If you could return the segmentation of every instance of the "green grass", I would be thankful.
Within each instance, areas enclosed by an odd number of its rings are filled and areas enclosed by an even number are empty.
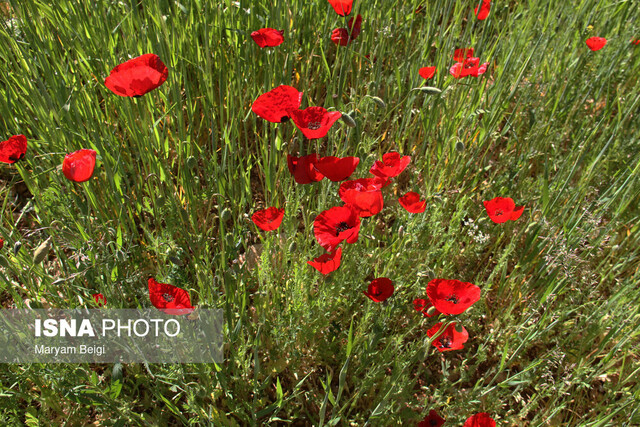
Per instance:
[[[348,47],[337,48],[329,40],[331,29],[347,25],[324,0],[271,2],[183,0],[134,1],[14,0],[0,10],[0,138],[23,133],[30,143],[24,161],[0,168],[0,234],[6,245],[0,252],[0,288],[3,307],[91,307],[93,292],[103,292],[112,308],[150,307],[146,284],[148,275],[188,290],[196,304],[225,310],[225,362],[218,365],[124,365],[120,382],[113,365],[5,365],[0,368],[0,418],[3,424],[200,425],[412,425],[433,408],[447,419],[447,425],[460,425],[474,412],[487,411],[503,426],[640,426],[640,286],[640,152],[638,116],[640,109],[640,47],[628,42],[640,36],[640,12],[632,0],[494,1],[488,20],[476,21],[472,1],[425,1],[422,14],[413,13],[420,1],[355,1],[353,14],[363,14],[363,33]],[[385,209],[364,221],[358,243],[345,246],[342,267],[325,279],[305,263],[323,252],[313,238],[312,223],[318,213],[340,203],[335,182],[296,185],[287,169],[286,154],[357,155],[362,160],[353,178],[365,177],[374,161],[392,149],[413,157],[409,168],[385,190]],[[482,287],[482,299],[458,318],[471,334],[463,350],[439,354],[425,333],[436,322],[413,311],[411,300],[425,296],[426,283],[433,277],[456,278]],[[292,124],[272,125],[255,116],[249,108],[256,97],[282,83],[304,92],[303,106],[318,105],[354,114],[355,129],[337,121],[325,139],[308,142]],[[170,70],[166,84],[140,99],[118,98],[102,84],[113,66],[146,52],[158,54]],[[68,182],[59,170],[65,153],[88,147],[99,152],[96,173],[85,185]],[[454,48],[471,46],[490,66],[485,76],[456,80],[448,73]],[[500,225],[490,222],[481,202],[497,196],[510,196],[526,210],[520,220]],[[265,206],[287,206],[280,232],[260,233],[248,216]],[[391,277],[397,290],[387,303],[375,304],[362,295],[371,278]],[[285,44],[260,50],[248,34],[261,27],[284,29]],[[397,196],[415,190],[429,200],[426,213],[411,216],[398,205]],[[43,263],[33,265],[33,251],[50,236],[53,249]],[[260,243],[263,249],[258,269],[238,262]],[[609,39],[606,48],[592,53],[583,42],[592,35]],[[437,65],[436,78],[426,83],[418,74],[419,67]],[[444,90],[433,97],[413,89],[427,84]]]

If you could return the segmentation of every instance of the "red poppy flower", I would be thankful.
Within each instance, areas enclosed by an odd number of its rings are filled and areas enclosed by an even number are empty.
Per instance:
[[[336,13],[341,16],[346,16],[350,14],[352,9],[353,0],[328,0],[330,4],[333,8]]]
[[[421,213],[425,211],[426,207],[426,200],[420,200],[420,195],[415,192],[407,192],[406,194],[398,199],[400,204],[410,213]]]
[[[25,136],[20,134],[12,136],[7,140],[0,142],[0,162],[12,164],[19,160],[23,158],[26,152],[27,146],[27,140]]]
[[[364,294],[374,302],[382,302],[389,298],[393,294],[394,290],[393,282],[387,278],[384,277],[375,279],[369,284],[367,292],[363,291]]]
[[[338,247],[337,249],[332,252],[326,253],[317,258],[312,261],[307,261],[308,264],[317,270],[324,275],[328,274],[338,269],[341,262],[342,248]]]
[[[436,67],[434,66],[430,66],[428,67],[423,67],[419,69],[419,75],[425,79],[432,79],[436,72]]]
[[[320,213],[314,221],[314,234],[318,242],[326,251],[331,252],[344,240],[350,244],[354,243],[358,240],[360,227],[360,220],[355,209],[349,205],[345,205],[331,208]]]
[[[479,63],[479,58],[468,58],[463,62],[458,62],[451,67],[449,71],[455,78],[460,78],[470,76],[477,77],[485,73],[489,64],[488,62],[481,65]]]
[[[278,30],[271,28],[263,28],[258,30],[251,33],[252,38],[261,48],[278,46],[283,43],[284,39],[283,36],[284,30]]]
[[[324,107],[309,107],[303,110],[297,110],[291,111],[291,117],[296,126],[297,126],[308,139],[317,139],[326,136],[333,123],[339,119],[343,115],[338,111],[328,112]]]
[[[255,212],[252,216],[252,220],[258,227],[264,231],[271,231],[276,229],[280,226],[284,216],[284,208],[269,207]]]
[[[432,317],[437,315],[441,313],[435,308],[431,314],[428,313],[430,308],[433,307],[432,302],[427,299],[416,299],[413,301],[414,309],[417,311],[421,312],[426,317]]]
[[[1,237],[0,239],[0,249],[2,249],[4,245],[4,241]]]
[[[303,94],[302,92],[298,92],[295,88],[285,85],[281,85],[259,96],[252,105],[252,111],[260,117],[272,123],[282,123],[288,121],[292,110],[297,110],[300,106]]]
[[[635,45],[639,45],[640,43],[640,39],[633,39],[632,38],[631,43]]]
[[[453,59],[457,62],[462,62],[469,58],[473,57],[474,51],[474,47],[469,47],[471,48],[463,48],[455,49]]]
[[[439,415],[437,413],[435,410],[430,410],[428,415],[424,419],[424,420],[418,423],[417,427],[440,427],[444,424],[446,420]]]
[[[490,417],[488,413],[481,412],[483,413],[478,413],[468,418],[465,422],[463,427],[496,427],[496,422]]]
[[[468,339],[468,331],[462,326],[462,332],[457,332],[455,329],[456,323],[452,323],[437,339],[431,343],[441,352],[463,349],[464,348],[464,344]],[[443,324],[441,321],[427,331],[427,336],[432,337],[438,333]]]
[[[489,201],[482,201],[491,220],[495,223],[504,223],[510,220],[516,221],[522,214],[524,210],[524,206],[516,207],[514,200],[510,198],[497,197]]]
[[[148,279],[149,296],[152,303],[155,307],[167,314],[179,315],[191,313],[194,309],[191,303],[188,293],[183,289],[167,284],[157,282],[153,277]]]
[[[287,156],[288,169],[293,176],[295,181],[299,184],[308,184],[313,182],[317,182],[323,179],[323,175],[315,166],[318,161],[317,155],[315,153],[300,157],[288,155]]]
[[[75,182],[84,182],[90,179],[94,171],[96,160],[96,152],[91,149],[82,149],[66,155],[63,161],[62,167],[62,171],[66,178]]]
[[[333,182],[337,182],[342,181],[350,177],[355,170],[360,160],[358,157],[346,157],[342,158],[331,156],[327,156],[319,159],[314,163],[315,168],[323,175]]]
[[[607,41],[605,38],[599,37],[592,37],[588,39],[585,42],[591,51],[597,51],[601,49],[606,45]]]
[[[383,198],[381,189],[386,181],[380,178],[361,178],[361,179],[346,181],[341,184],[339,188],[339,196],[345,203],[353,206],[360,217],[370,217],[380,212],[383,207]]]
[[[112,69],[110,75],[106,78],[104,83],[106,87],[119,96],[132,97],[139,97],[162,85],[166,80],[168,76],[168,69],[156,54],[145,54],[125,62]]]
[[[347,46],[350,40],[349,37],[348,30],[344,28],[335,28],[332,32],[331,36],[331,40],[334,44],[342,46]]]
[[[462,282],[458,280],[434,279],[427,284],[426,292],[428,297],[436,309],[445,315],[458,314],[463,312],[480,299],[481,289],[477,286],[467,282]]]
[[[491,8],[490,0],[482,0],[482,6],[481,4],[479,11],[477,6],[475,7],[474,12],[476,15],[478,20],[485,20],[488,16],[490,12],[490,6]]]
[[[97,294],[92,294],[92,296],[98,306],[103,306],[107,304],[107,302],[106,298],[103,294],[99,293],[95,293]]]
[[[372,174],[385,179],[394,177],[398,175],[407,167],[411,160],[410,156],[405,156],[401,157],[399,153],[395,152],[391,152],[383,155],[382,161],[376,161],[370,170]]]

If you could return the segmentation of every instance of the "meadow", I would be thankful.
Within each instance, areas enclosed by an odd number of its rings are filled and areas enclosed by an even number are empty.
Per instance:
[[[4,425],[190,425],[415,426],[433,409],[451,425],[462,425],[473,413],[486,412],[501,426],[640,426],[640,43],[640,10],[632,0],[494,0],[488,18],[479,21],[473,10],[481,1],[355,0],[349,17],[339,17],[328,1],[80,0],[12,0],[0,3],[0,142],[22,133],[29,142],[24,158],[12,164],[0,163],[0,300],[3,308],[97,307],[92,295],[101,292],[110,308],[151,307],[148,277],[185,289],[195,307],[224,309],[225,361],[218,364],[7,364],[0,366],[0,422]],[[341,267],[325,276],[306,263],[326,253],[314,237],[314,221],[321,212],[342,204],[336,181],[297,184],[289,169],[288,156],[355,156],[361,160],[350,179],[370,178],[369,169],[391,151],[411,158],[410,164],[383,189],[384,208],[361,222],[358,241],[342,245]],[[301,107],[320,106],[343,114],[324,138],[307,139],[292,121],[271,124],[251,111],[256,98],[282,84],[303,92]],[[158,56],[169,70],[165,84],[138,98],[115,95],[104,82],[116,65],[149,52]],[[413,300],[427,297],[427,283],[440,277],[478,285],[481,298],[461,315],[428,317],[414,308]],[[79,149],[94,149],[98,156],[91,180],[72,182],[61,171],[64,156]],[[427,332],[436,322],[463,324],[469,336],[462,349],[440,352]],[[486,68],[485,74],[458,78],[450,73],[456,49],[471,48]],[[493,223],[482,202],[508,196],[525,209],[516,221]],[[252,220],[253,213],[271,206],[286,209],[279,229],[263,232]],[[362,31],[344,47],[333,43],[330,35],[361,13]],[[373,278],[391,279],[394,293],[382,303],[364,296]],[[282,30],[283,44],[261,49],[250,34],[266,27]],[[407,213],[397,199],[411,190],[427,202],[423,213]],[[584,42],[591,37],[607,38],[605,47],[593,52]],[[427,65],[438,71],[428,80],[418,74]]]

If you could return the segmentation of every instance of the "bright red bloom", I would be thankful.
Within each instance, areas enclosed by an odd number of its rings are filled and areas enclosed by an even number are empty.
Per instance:
[[[431,343],[441,352],[463,349],[464,348],[464,344],[468,339],[468,331],[462,326],[462,332],[457,332],[455,329],[456,323],[452,323],[437,339]],[[443,323],[439,322],[427,331],[427,336],[432,337],[438,333],[443,325]]]
[[[455,78],[460,78],[470,76],[477,77],[485,73],[489,64],[488,62],[484,63],[481,66],[479,63],[479,58],[471,57],[473,58],[468,58],[463,62],[458,62],[451,67],[449,71]]]
[[[328,0],[330,4],[333,8],[336,13],[341,16],[346,16],[350,14],[352,9],[353,0]]]
[[[252,111],[260,117],[272,123],[282,123],[288,121],[290,117],[291,111],[296,110],[300,107],[303,93],[290,86],[285,85],[281,85],[259,96],[252,105]]]
[[[346,157],[342,158],[331,156],[326,156],[317,160],[314,165],[319,172],[330,180],[334,182],[342,181],[350,177],[355,170],[360,160],[358,157]]]
[[[353,206],[356,210],[359,217],[370,217],[380,212],[383,207],[383,198],[381,189],[386,181],[380,178],[361,178],[361,179],[346,181],[341,184],[339,188],[339,196],[345,203]]]
[[[338,269],[341,262],[342,248],[338,247],[335,251],[324,254],[317,258],[312,261],[307,261],[307,265],[308,264],[317,270],[324,275],[328,274]]]
[[[278,30],[271,28],[263,28],[258,30],[251,33],[252,38],[261,48],[278,46],[283,43],[284,39],[283,36],[284,30]]]
[[[463,427],[496,427],[496,422],[490,417],[488,413],[481,412],[483,413],[478,413],[468,418],[465,422]]]
[[[458,280],[434,279],[427,284],[426,292],[429,299],[437,310],[446,315],[455,314],[459,314],[463,312],[480,299],[481,289],[477,286],[467,282],[462,282]]]
[[[524,206],[516,207],[514,200],[510,198],[497,197],[488,201],[482,201],[491,220],[495,223],[504,223],[510,220],[516,221],[522,214],[524,210]]]
[[[99,293],[95,293],[97,294],[92,294],[92,296],[98,306],[103,306],[107,304],[107,302],[106,298],[103,294]]]
[[[188,293],[183,289],[167,284],[157,282],[153,277],[148,279],[149,296],[152,303],[155,307],[167,314],[179,315],[191,313],[194,309],[191,303]]]
[[[436,72],[436,67],[434,66],[431,66],[427,67],[423,67],[419,69],[419,75],[425,79],[429,79],[433,78]]]
[[[482,0],[482,6],[481,4],[479,11],[477,6],[475,7],[474,12],[476,15],[478,20],[483,20],[487,18],[490,12],[490,6],[491,8],[490,0]]]
[[[0,142],[0,162],[12,164],[19,160],[23,158],[26,152],[27,146],[27,140],[25,136],[20,134],[12,136],[7,140]]]
[[[139,97],[162,85],[166,80],[168,76],[168,69],[156,54],[145,54],[125,62],[113,68],[104,83],[106,87],[119,96],[132,97]]]
[[[376,161],[370,170],[372,174],[385,179],[394,177],[398,175],[407,167],[411,160],[410,156],[405,156],[401,157],[399,153],[395,152],[391,152],[383,155],[382,161]]]
[[[326,251],[331,252],[344,240],[350,244],[354,243],[358,240],[360,227],[360,220],[355,209],[349,205],[345,205],[331,208],[320,213],[314,221],[314,234],[318,242]]]
[[[596,51],[601,49],[606,45],[607,41],[605,38],[599,37],[592,37],[588,39],[585,42],[591,51]]]
[[[353,17],[349,20],[348,24],[348,28],[337,28],[332,31],[331,39],[333,43],[337,45],[346,46],[356,38],[361,32],[362,17],[359,13],[354,21]]]
[[[434,308],[434,310],[432,314],[427,313],[432,306],[433,308],[432,302],[427,299],[416,299],[413,301],[414,309],[417,311],[421,312],[426,317],[432,317],[437,315],[441,313],[438,310]]]
[[[446,420],[439,415],[437,413],[435,410],[430,410],[428,415],[424,419],[424,420],[418,423],[417,427],[440,427],[444,424]]]
[[[407,192],[406,194],[398,199],[400,204],[410,213],[421,213],[425,211],[426,207],[426,200],[420,200],[420,195],[415,192]]]
[[[640,43],[640,39],[633,39],[632,38],[631,43],[635,45],[639,45]]]
[[[394,290],[393,282],[387,278],[383,277],[374,279],[369,285],[367,291],[363,293],[374,302],[382,302],[389,298],[393,294]]]
[[[93,174],[96,161],[96,152],[91,149],[82,149],[66,155],[63,161],[62,167],[62,171],[66,178],[75,182],[84,182],[89,180]]]
[[[0,249],[2,249],[4,245],[4,241],[1,237],[0,239]]]
[[[288,169],[293,176],[295,181],[299,184],[308,184],[313,182],[317,182],[323,179],[323,175],[315,166],[318,161],[317,155],[315,153],[300,157],[288,155],[287,156]]]
[[[269,207],[255,212],[252,216],[252,220],[258,227],[264,231],[271,231],[276,229],[280,226],[284,216],[285,211],[284,208]]]
[[[309,107],[303,110],[297,110],[291,111],[291,117],[296,126],[297,126],[308,139],[316,139],[325,137],[334,122],[341,118],[342,114],[338,111],[329,112],[325,108],[316,106],[317,107]]]
[[[469,47],[471,48],[463,48],[455,49],[453,59],[457,62],[462,62],[469,58],[473,57],[474,51],[474,47]]]

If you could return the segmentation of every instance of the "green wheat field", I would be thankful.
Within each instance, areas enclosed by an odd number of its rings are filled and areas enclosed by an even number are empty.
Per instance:
[[[326,0],[93,0],[12,0],[0,3],[0,142],[22,133],[29,140],[25,157],[14,164],[0,163],[0,301],[3,308],[97,308],[92,294],[103,293],[109,308],[150,308],[148,277],[185,289],[195,307],[224,309],[224,361],[218,364],[0,364],[0,425],[202,426],[415,426],[433,409],[446,420],[445,426],[461,426],[473,413],[486,412],[501,426],[640,426],[640,43],[640,10],[633,0],[493,0],[487,20],[475,16],[476,0],[355,0],[349,18],[340,17]],[[362,220],[358,242],[343,245],[341,266],[325,276],[306,263],[326,253],[314,236],[314,218],[341,202],[336,181],[297,184],[288,168],[287,155],[354,156],[361,160],[350,179],[371,178],[370,167],[389,151],[412,157],[410,165],[385,188],[383,211]],[[250,108],[258,97],[282,84],[304,93],[301,107],[318,106],[343,113],[324,138],[307,140],[291,121],[277,124],[259,118]],[[167,82],[140,98],[117,96],[103,84],[114,66],[147,53],[157,54],[168,68]],[[480,286],[481,299],[461,315],[429,317],[414,309],[413,300],[426,297],[426,285],[435,278],[456,279]],[[70,182],[61,171],[64,155],[83,148],[97,151],[94,176],[85,183]],[[470,335],[460,350],[439,352],[426,332],[436,323],[456,320]],[[457,79],[449,72],[455,49],[471,47],[487,68],[485,74]],[[499,196],[512,198],[525,211],[518,220],[494,224],[482,203]],[[262,232],[251,219],[254,212],[272,206],[286,209],[279,229]],[[361,13],[362,32],[345,47],[332,43],[331,33]],[[381,304],[363,295],[374,278],[392,279],[394,294]],[[283,44],[260,49],[250,33],[265,27],[283,30]],[[424,213],[408,213],[397,200],[411,190],[427,201]],[[591,37],[606,37],[606,47],[593,52],[584,42]],[[436,75],[425,81],[418,69],[435,65]]]

